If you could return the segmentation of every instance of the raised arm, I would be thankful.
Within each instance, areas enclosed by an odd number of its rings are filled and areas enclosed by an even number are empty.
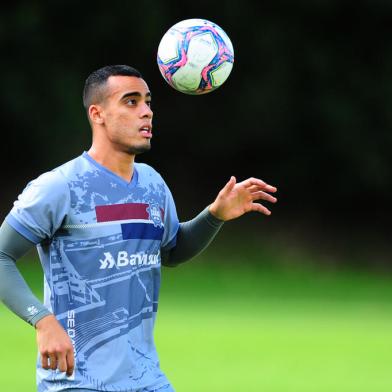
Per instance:
[[[209,245],[220,229],[225,221],[237,218],[246,213],[252,211],[257,211],[269,216],[272,213],[264,206],[254,201],[262,200],[274,203],[278,200],[268,193],[275,193],[277,189],[261,180],[253,178],[237,183],[235,177],[231,177],[229,181],[219,193],[214,202],[193,219],[187,222],[180,223],[176,238],[176,245],[168,251],[162,250],[162,264],[166,266],[175,266],[192,258],[199,254]]]

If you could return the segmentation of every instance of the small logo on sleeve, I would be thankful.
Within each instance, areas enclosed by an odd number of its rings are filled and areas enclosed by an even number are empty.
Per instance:
[[[36,306],[32,305],[28,307],[27,310],[31,316],[33,316],[37,314],[38,312],[38,310]]]

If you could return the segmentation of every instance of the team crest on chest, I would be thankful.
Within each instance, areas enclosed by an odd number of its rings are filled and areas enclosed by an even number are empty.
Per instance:
[[[147,211],[149,215],[150,221],[151,219],[155,227],[162,227],[163,225],[161,213],[161,210],[158,204],[156,203],[150,203],[147,209]]]

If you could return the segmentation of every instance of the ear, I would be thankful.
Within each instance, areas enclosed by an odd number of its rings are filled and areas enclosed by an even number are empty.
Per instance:
[[[104,120],[103,111],[102,107],[98,105],[90,105],[88,112],[89,117],[92,123],[101,124],[103,124]]]

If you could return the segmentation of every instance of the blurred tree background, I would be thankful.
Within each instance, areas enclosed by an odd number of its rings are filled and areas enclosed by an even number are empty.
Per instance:
[[[391,38],[392,2],[378,0],[349,2],[336,0],[260,1],[185,2],[172,0],[145,2],[113,1],[108,2],[48,1],[17,1],[1,6],[0,21],[1,77],[0,106],[2,121],[0,215],[4,218],[16,197],[28,181],[89,149],[90,133],[81,98],[84,81],[90,72],[104,65],[124,63],[132,65],[142,72],[152,91],[155,126],[152,151],[137,158],[152,165],[163,175],[173,192],[181,220],[190,218],[212,200],[232,174],[239,180],[252,176],[260,177],[279,188],[279,201],[271,217],[259,219],[253,214],[231,224],[222,234],[226,238],[241,232],[246,233],[257,241],[271,241],[279,246],[301,246],[317,251],[328,262],[353,262],[368,267],[389,268],[392,174],[392,110],[392,42]],[[223,28],[232,40],[235,51],[235,66],[225,85],[211,94],[197,97],[180,94],[165,83],[156,64],[156,51],[162,35],[177,21],[196,17],[212,20]]]

